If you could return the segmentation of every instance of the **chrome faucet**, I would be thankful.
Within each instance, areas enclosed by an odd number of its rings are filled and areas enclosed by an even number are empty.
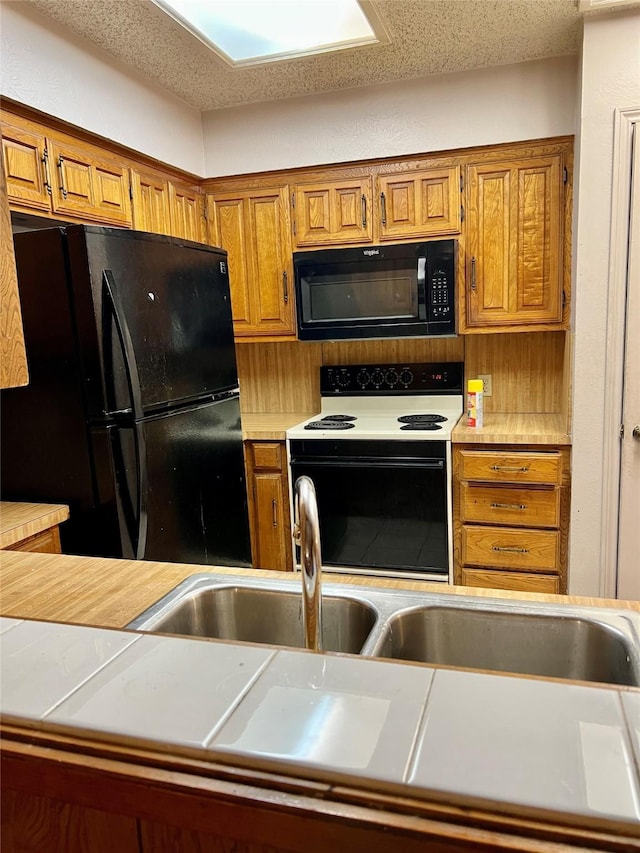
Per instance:
[[[308,476],[301,476],[296,480],[294,492],[294,520],[293,537],[296,544],[300,546],[300,557],[302,581],[303,627],[305,647],[315,651],[322,651],[322,612],[321,589],[321,555],[319,525],[317,502],[313,481]]]

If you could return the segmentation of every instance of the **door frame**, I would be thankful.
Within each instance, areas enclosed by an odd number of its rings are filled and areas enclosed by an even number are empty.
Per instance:
[[[616,598],[621,450],[621,437],[626,319],[628,252],[632,170],[632,156],[635,130],[636,144],[640,144],[640,107],[614,110],[614,129],[611,218],[608,288],[607,346],[605,372],[603,467],[603,498],[601,524],[600,583],[599,595],[608,598]]]

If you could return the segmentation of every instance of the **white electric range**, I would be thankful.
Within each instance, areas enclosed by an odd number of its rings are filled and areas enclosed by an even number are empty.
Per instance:
[[[318,502],[323,565],[325,570],[387,576],[419,578],[452,582],[451,433],[463,411],[464,370],[461,362],[388,365],[363,365],[321,367],[321,412],[286,431],[292,489],[298,477],[305,474],[314,481]]]

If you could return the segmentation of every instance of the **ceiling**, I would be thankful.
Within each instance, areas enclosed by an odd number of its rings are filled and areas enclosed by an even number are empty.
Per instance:
[[[583,18],[575,0],[374,0],[374,5],[389,34],[390,43],[234,69],[162,11],[150,0],[27,0],[36,8],[202,111],[238,105],[339,90],[578,53]]]

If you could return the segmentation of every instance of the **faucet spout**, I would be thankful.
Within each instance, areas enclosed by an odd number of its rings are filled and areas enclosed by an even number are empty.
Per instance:
[[[319,525],[317,502],[313,481],[308,476],[301,476],[296,481],[294,491],[294,515],[295,519],[293,535],[295,541],[300,547],[300,557],[302,581],[303,615],[303,625],[305,648],[322,652],[322,613],[321,590],[321,555]]]

